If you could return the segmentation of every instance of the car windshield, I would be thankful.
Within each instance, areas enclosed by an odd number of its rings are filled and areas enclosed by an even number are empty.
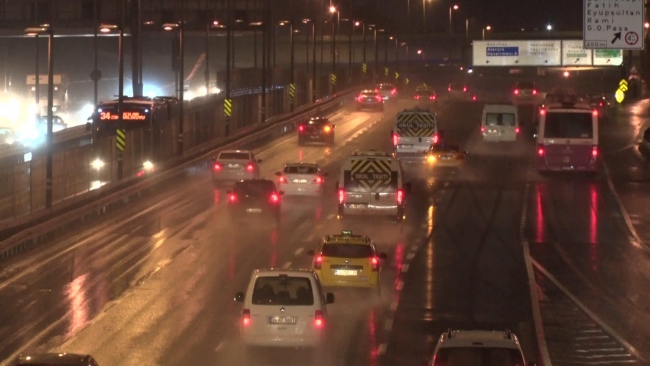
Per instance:
[[[431,146],[430,151],[435,152],[455,152],[460,151],[460,146],[456,144],[435,144]]]
[[[591,111],[583,113],[567,112],[548,112],[546,115],[544,127],[544,138],[563,138],[567,139],[576,138],[593,138],[593,123]]]
[[[375,97],[379,94],[376,92],[363,92],[361,95],[365,97],[371,97],[369,98]]]
[[[423,90],[419,90],[421,91],[416,91],[416,95],[424,96],[428,96],[434,94],[434,92],[433,91]]]
[[[219,159],[232,160],[248,160],[250,159],[250,155],[248,153],[236,152],[223,152],[219,154]]]
[[[441,365],[450,366],[525,366],[524,361],[521,354],[518,350],[509,348],[477,347],[451,347],[449,348],[441,348],[436,355],[436,366],[439,361]]]
[[[310,125],[318,126],[326,124],[329,124],[329,120],[325,119],[312,119],[314,120],[309,120],[308,123]]]
[[[317,174],[318,170],[318,168],[314,166],[309,166],[300,165],[296,166],[286,166],[284,169],[284,173],[287,174]]]
[[[450,84],[449,88],[451,88],[453,90],[461,90],[465,87],[462,85],[457,83],[453,83],[451,84]]]
[[[486,113],[486,125],[491,126],[498,126],[515,127],[515,113]]]
[[[358,258],[368,258],[373,256],[373,251],[370,245],[348,244],[325,244],[322,249],[321,253],[324,257],[347,258],[353,259]]]
[[[314,305],[313,291],[309,278],[303,277],[275,276],[269,276],[267,277],[260,277],[256,280],[252,296],[252,303],[255,305],[280,305],[284,306],[301,305]]]
[[[377,87],[381,90],[391,90],[395,88],[393,85],[388,84],[384,84]]]
[[[274,183],[270,181],[263,181],[245,181],[237,183],[234,188],[235,192],[241,195],[254,197],[265,196],[269,194],[275,190]]]
[[[519,82],[517,86],[517,88],[522,89],[533,89],[535,88],[535,84],[531,82]]]

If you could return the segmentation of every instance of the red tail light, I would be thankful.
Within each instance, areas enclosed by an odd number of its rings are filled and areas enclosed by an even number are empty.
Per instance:
[[[520,133],[520,129],[521,128],[517,127],[516,126],[515,131],[517,134]]]
[[[515,89],[514,92],[515,95],[517,95],[521,92],[517,89]]]
[[[404,197],[404,193],[402,189],[398,189],[396,195],[396,197],[398,205],[404,204],[403,203]]]
[[[247,163],[246,169],[248,172],[249,170],[249,172],[254,170],[254,165],[250,163],[248,165]]]
[[[539,114],[542,116],[544,116],[546,113],[545,109],[540,109]]]
[[[481,132],[484,133],[486,129],[484,129],[486,128],[482,126],[481,128]]]
[[[533,95],[537,95],[537,91],[535,88],[532,93]]]
[[[592,151],[592,156],[593,158],[597,158],[598,154],[598,148],[597,146],[593,146]]]
[[[598,115],[598,111],[597,110],[593,110],[592,115],[597,117]]]
[[[250,310],[248,309],[243,309],[242,314],[242,325],[246,326],[250,325],[251,321]]]
[[[361,102],[363,101],[364,97],[363,95],[360,95],[357,97],[357,101]]]
[[[439,136],[438,134],[434,134],[433,139],[433,143],[436,144],[439,142]]]
[[[436,96],[435,95],[431,95],[430,98],[432,100],[436,100]]]
[[[338,194],[339,203],[341,203],[345,202],[346,194],[344,189],[339,189]]]
[[[375,99],[379,102],[381,102],[383,100],[382,97],[383,96],[378,95],[376,97],[375,95]]]
[[[217,163],[216,162],[213,166],[213,169],[216,171],[220,171],[222,168],[221,164]]]
[[[393,142],[394,146],[397,146],[398,144],[399,136],[397,134],[393,134],[392,139],[393,137]]]
[[[395,95],[397,93],[397,89],[395,88],[394,87],[391,91],[391,94]]]
[[[322,265],[323,259],[322,255],[319,255],[315,257],[314,262],[314,269],[321,269]]]
[[[317,328],[322,328],[324,325],[324,320],[322,310],[316,310],[315,313],[314,322],[314,326]]]
[[[544,148],[541,146],[539,146],[538,149],[538,156],[540,157],[544,156],[545,152]]]
[[[420,96],[419,95],[415,95],[414,98],[414,99],[419,100],[420,98]]]
[[[602,108],[603,104],[602,101],[601,103],[600,101],[599,106],[601,106]]]
[[[280,200],[280,198],[278,194],[276,193],[272,193],[270,197],[270,202],[273,203],[278,203]]]
[[[472,98],[473,101],[476,101],[477,99],[476,95],[475,97],[474,95]]]
[[[287,182],[287,180],[284,176],[280,176],[282,177],[279,177],[279,183],[284,184],[288,183]]]
[[[305,128],[303,127],[305,126],[301,125],[298,127],[299,131],[299,132],[303,132]]]
[[[375,272],[379,271],[379,267],[380,261],[377,257],[372,257],[371,259],[371,263],[372,271]]]
[[[232,193],[231,193],[228,198],[229,202],[233,202],[231,203],[237,202],[237,198],[236,194]]]
[[[451,87],[448,87],[448,91],[450,92],[451,91]]]
[[[322,184],[323,182],[323,178],[321,177],[316,177],[313,181],[312,183],[315,184]]]
[[[467,87],[463,87],[463,92],[467,92]]]

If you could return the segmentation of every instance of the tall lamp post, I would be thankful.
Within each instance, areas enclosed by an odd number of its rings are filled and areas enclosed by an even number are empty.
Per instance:
[[[311,45],[312,61],[311,76],[312,80],[311,87],[311,91],[312,95],[311,102],[315,104],[316,98],[316,18],[312,19],[303,19],[303,23],[307,24],[311,23]],[[309,35],[307,35],[307,41],[306,45],[307,51],[307,74],[309,74]]]
[[[453,4],[455,5],[449,7],[449,43],[449,55],[448,53],[449,64],[451,64],[451,60],[452,54],[451,56],[453,45],[453,27],[452,18],[453,10],[458,10],[459,6],[457,4]]]
[[[334,95],[336,91],[336,84],[333,79],[336,75],[336,31],[337,33],[336,24],[332,18],[332,34],[331,32],[332,40],[332,70],[330,80],[332,87],[332,95]],[[332,15],[336,13],[340,21],[340,14],[338,10],[334,6],[330,6],[329,11]]]
[[[179,114],[178,137],[178,155],[182,157],[183,151],[184,116],[184,90],[185,86],[184,81],[184,45],[183,22],[178,22],[176,23],[167,23],[163,24],[163,29],[166,31],[178,30],[179,34],[179,54],[180,52],[179,61],[179,100]]]
[[[47,35],[48,37],[48,74],[47,107],[47,121],[46,144],[47,153],[46,162],[46,190],[45,203],[47,210],[52,207],[53,194],[52,189],[53,167],[53,153],[52,149],[53,137],[53,92],[54,94],[53,79],[54,74],[53,65],[53,49],[54,31],[51,25],[45,24],[38,27],[32,27],[25,29],[25,34],[29,36],[36,36],[40,34]],[[36,75],[37,79],[40,75]]]
[[[485,32],[486,30],[489,31],[491,30],[491,26],[489,25],[488,25],[482,29],[482,39],[485,40]]]
[[[365,72],[362,68],[362,82],[366,82],[367,67],[366,62],[366,24],[361,21],[357,21],[353,23],[356,26],[361,26],[362,28],[362,67],[366,67],[366,71]]]

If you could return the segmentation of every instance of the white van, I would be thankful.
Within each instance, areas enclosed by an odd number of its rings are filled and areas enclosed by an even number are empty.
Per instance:
[[[503,141],[516,141],[518,135],[520,131],[518,111],[516,106],[512,104],[486,104],[483,110],[481,122],[481,131],[484,141],[496,142]]]
[[[425,156],[431,145],[439,142],[439,136],[437,115],[428,109],[416,108],[411,109],[405,109],[397,114],[393,131],[392,132],[392,140],[396,156],[400,158],[415,158],[424,160]]]
[[[330,293],[324,294],[318,276],[313,270],[299,269],[282,270],[278,269],[258,269],[252,273],[246,293],[238,292],[235,296],[235,301],[243,303],[239,325],[241,339],[244,345],[249,346],[276,347],[297,347],[318,348],[324,340],[325,330],[328,322],[326,304],[334,303],[334,295]]]
[[[336,186],[338,197],[338,219],[353,215],[363,215],[386,216],[394,218],[398,221],[402,221],[405,217],[405,209],[406,199],[411,189],[410,183],[405,183],[403,171],[400,161],[390,153],[371,150],[364,152],[356,152],[343,162],[339,178]]]

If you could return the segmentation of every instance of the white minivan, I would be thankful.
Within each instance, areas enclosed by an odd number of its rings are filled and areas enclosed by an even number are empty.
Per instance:
[[[512,104],[486,104],[483,110],[481,122],[481,131],[484,141],[494,142],[505,141],[516,141],[518,135],[520,131],[518,111],[516,106]]]
[[[324,340],[324,336],[327,324],[327,309],[326,305],[334,302],[334,295],[330,293],[324,294],[318,276],[313,270],[299,269],[258,269],[252,273],[246,293],[238,292],[235,296],[235,301],[243,303],[239,325],[241,339],[244,345],[249,346],[274,347],[293,347],[318,348]]]

